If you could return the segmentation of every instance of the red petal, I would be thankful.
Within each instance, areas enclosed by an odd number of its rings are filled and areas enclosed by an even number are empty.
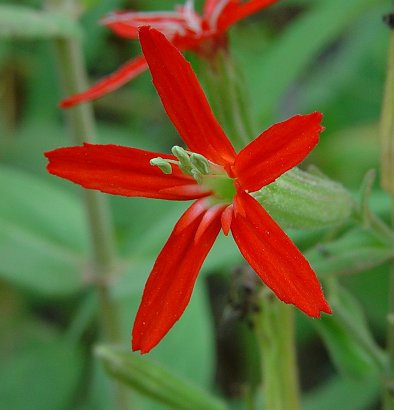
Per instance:
[[[232,204],[228,206],[227,206],[223,212],[221,218],[221,224],[224,235],[227,236],[230,230],[231,226],[232,219],[233,215],[233,206]]]
[[[264,8],[266,8],[273,4],[279,0],[252,0],[244,2],[240,4],[240,0],[232,0],[223,10],[218,21],[218,29],[222,31],[226,29],[240,20],[246,18],[246,17],[259,11]]]
[[[203,11],[203,16],[208,20],[210,19],[218,6],[220,6],[223,4],[223,0],[206,0],[204,4]],[[231,1],[232,0],[227,0],[227,2]]]
[[[75,94],[61,101],[59,106],[62,108],[69,108],[80,103],[95,100],[119,88],[126,83],[134,78],[147,69],[147,64],[144,57],[140,56],[126,63],[113,73],[104,78],[85,91],[80,93]]]
[[[315,274],[307,261],[294,244],[255,199],[243,192],[239,192],[236,197],[234,204],[234,214],[231,229],[235,240],[242,254],[266,285],[283,301],[294,305],[307,314],[314,317],[320,317],[320,312],[332,313],[325,299]],[[238,213],[237,209],[240,204],[246,210],[247,218]]]
[[[196,279],[203,262],[212,246],[220,230],[220,211],[210,215],[209,225],[204,221],[205,227],[197,239],[196,234],[203,220],[206,213],[194,212],[194,207],[200,207],[204,199],[196,202],[188,209],[180,219],[157,259],[145,287],[141,303],[135,321],[132,333],[132,350],[139,350],[143,353],[147,353],[158,344],[183,313],[190,299]],[[181,224],[183,229],[178,229]]]
[[[141,27],[140,32],[140,39],[143,51],[150,68],[155,86],[161,98],[164,108],[188,147],[191,151],[200,153],[217,164],[226,165],[233,163],[235,156],[234,149],[216,120],[198,81],[190,65],[173,45],[159,32],[148,27]]]
[[[278,177],[301,162],[309,153],[318,142],[320,133],[324,129],[321,125],[322,115],[321,113],[316,112],[308,115],[297,115],[283,122],[274,125],[264,132],[239,153],[234,166],[234,173],[237,177],[240,184],[243,189],[253,192],[272,182]]]
[[[69,180],[86,188],[99,190],[106,193],[125,196],[137,196],[175,200],[187,200],[199,198],[208,194],[201,189],[194,179],[181,173],[178,167],[173,167],[173,174],[165,175],[158,167],[149,165],[150,159],[160,156],[167,159],[177,159],[170,155],[146,151],[138,149],[113,145],[98,145],[86,144],[81,146],[62,148],[46,153],[49,163],[47,168],[50,173]]]
[[[101,23],[108,27],[116,34],[122,37],[132,39],[138,38],[138,31],[139,27],[148,25],[160,31],[170,38],[176,33],[184,32],[184,30],[188,28],[188,23],[185,16],[182,12],[133,12],[118,11],[105,17],[101,21]]]
[[[218,219],[218,217],[220,217],[220,221],[223,212],[226,206],[221,204],[220,204],[213,206],[208,209],[203,216],[200,222],[200,224],[195,234],[194,242],[196,243],[196,244],[200,242],[204,235],[207,230],[208,230],[212,223],[212,221]]]

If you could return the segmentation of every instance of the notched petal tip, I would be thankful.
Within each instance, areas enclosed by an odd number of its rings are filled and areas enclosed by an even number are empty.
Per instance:
[[[131,348],[133,352],[138,352],[142,355],[146,354],[150,352],[154,346],[146,346],[142,347],[141,344],[142,343],[137,343],[137,337],[135,337],[132,333],[132,339]]]
[[[143,25],[143,26],[138,27],[139,36],[140,36],[143,35],[141,36],[149,35],[150,31],[152,31],[152,30],[151,26],[147,25]]]

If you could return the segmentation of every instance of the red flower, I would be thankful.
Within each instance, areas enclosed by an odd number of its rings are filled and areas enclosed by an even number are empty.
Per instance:
[[[168,114],[190,151],[173,147],[174,156],[113,145],[90,145],[62,148],[46,153],[49,160],[48,171],[90,189],[97,189],[110,194],[178,200],[197,199],[181,217],[155,263],[146,285],[133,330],[132,348],[146,354],[158,343],[181,316],[189,301],[197,275],[221,228],[227,236],[230,230],[242,254],[265,283],[284,302],[293,304],[310,316],[319,317],[321,312],[331,312],[315,275],[307,261],[288,237],[254,198],[252,193],[260,189],[303,160],[317,143],[321,130],[321,114],[298,115],[269,128],[237,154],[215,118],[192,69],[175,47],[159,31],[144,26],[140,30],[140,41],[156,87]]]
[[[148,25],[162,32],[180,50],[192,50],[201,54],[211,54],[225,42],[224,34],[229,27],[238,21],[278,1],[279,0],[205,0],[202,16],[196,13],[193,6],[193,0],[186,0],[186,5],[177,7],[175,12],[115,12],[104,18],[101,22],[118,35],[130,39],[138,39],[138,27]],[[147,69],[147,62],[142,55],[123,64],[118,70],[101,80],[85,91],[71,96],[63,100],[59,105],[63,108],[68,108],[80,103],[94,100],[108,93],[117,89]]]

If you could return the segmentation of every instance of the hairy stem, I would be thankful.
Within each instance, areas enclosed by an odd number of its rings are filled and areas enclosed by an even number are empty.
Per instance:
[[[283,303],[275,297],[266,288],[262,290],[260,299],[261,303],[261,310],[256,319],[256,331],[261,351],[263,374],[264,407],[268,410],[296,410],[300,409],[299,390],[296,358],[295,339],[294,308]]]
[[[203,60],[204,68],[201,73],[210,99],[210,103],[220,123],[223,127],[228,137],[238,151],[241,149],[256,137],[249,113],[244,83],[242,80],[242,76],[227,50],[218,50],[217,55],[208,61]]]
[[[110,296],[110,283],[116,264],[116,257],[114,245],[112,223],[108,204],[105,197],[100,193],[90,190],[84,190],[83,193],[91,244],[92,260],[92,271],[99,300],[101,327],[103,338],[110,343],[118,343],[120,339],[120,332],[119,319],[116,305]],[[66,93],[71,94],[86,88],[85,69],[80,42],[75,39],[60,39],[55,41],[55,48],[59,71]],[[80,144],[85,141],[93,141],[95,133],[93,112],[90,104],[85,104],[70,109],[67,113],[69,126],[70,126],[73,143]],[[121,385],[115,385],[116,409],[127,409],[127,392]]]

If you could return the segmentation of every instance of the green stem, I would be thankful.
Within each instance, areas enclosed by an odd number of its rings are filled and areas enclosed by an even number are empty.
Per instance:
[[[116,304],[111,300],[109,284],[116,265],[116,259],[112,224],[108,204],[105,197],[100,193],[90,190],[83,191],[91,243],[93,276],[99,299],[101,327],[104,339],[111,343],[118,343],[120,339],[120,332],[119,319]],[[80,42],[75,39],[60,39],[55,41],[55,48],[60,75],[67,94],[71,94],[86,88],[87,84],[85,80],[85,67]],[[67,114],[74,144],[80,144],[85,141],[92,141],[95,135],[93,110],[89,104],[83,104],[68,110]],[[115,385],[115,392],[118,409],[127,409],[127,392],[122,385]]]
[[[273,410],[296,410],[300,409],[298,385],[298,378],[295,348],[295,329],[293,308],[274,298],[270,292],[262,291],[260,300],[261,311],[256,317],[256,332],[262,359],[264,400],[266,409]],[[202,73],[205,80],[210,101],[219,120],[236,149],[241,149],[256,137],[245,93],[246,88],[241,75],[237,69],[228,51],[225,49],[218,52],[214,58],[209,59]]]
[[[206,85],[208,94],[210,98],[210,103],[220,123],[225,130],[227,135],[237,150],[241,149],[256,137],[250,116],[245,96],[245,88],[242,76],[228,52],[226,49],[217,51],[215,56],[208,60],[202,60],[205,64],[204,69],[201,70],[202,78]]]
[[[285,304],[272,295],[266,288],[261,293],[261,310],[256,319],[256,332],[261,351],[263,375],[264,407],[268,410],[296,410],[300,409],[299,389],[296,358],[295,343],[295,334],[294,311],[293,307]]]
[[[394,214],[394,30],[391,30],[388,55],[388,64],[386,84],[381,120],[381,183],[384,190],[391,196],[393,203],[392,209]],[[390,410],[394,408],[394,394],[393,390],[394,382],[394,320],[391,319],[394,317],[394,262],[392,262],[390,269],[389,292],[389,308],[387,330],[387,345],[389,364],[388,363],[387,381],[384,387],[384,410]]]

